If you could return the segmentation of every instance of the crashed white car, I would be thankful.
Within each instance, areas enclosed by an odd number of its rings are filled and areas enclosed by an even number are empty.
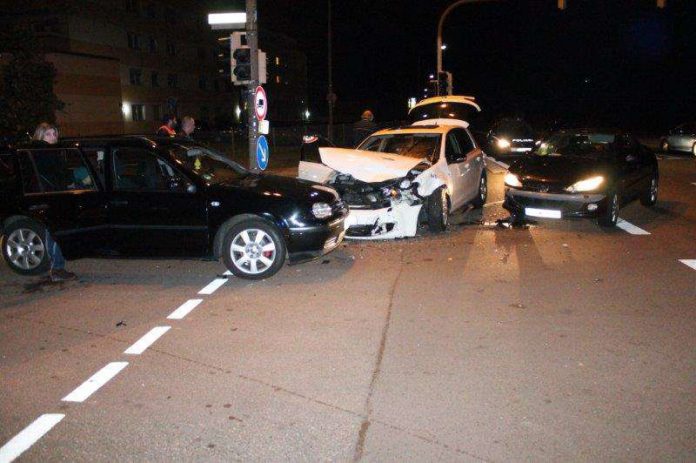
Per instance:
[[[328,147],[318,149],[320,160],[305,159],[300,162],[299,171],[300,178],[327,184],[338,191],[344,202],[349,205],[350,212],[345,222],[347,239],[383,239],[415,236],[419,223],[427,222],[430,231],[437,232],[445,230],[450,212],[471,204],[475,207],[482,207],[486,200],[487,188],[484,154],[476,144],[465,120],[449,118],[445,114],[460,114],[454,106],[468,105],[478,107],[471,100],[461,101],[462,97],[440,97],[424,100],[420,105],[438,105],[425,113],[438,117],[419,119],[412,126],[378,131],[367,138],[355,149]],[[428,108],[420,107],[418,115]]]

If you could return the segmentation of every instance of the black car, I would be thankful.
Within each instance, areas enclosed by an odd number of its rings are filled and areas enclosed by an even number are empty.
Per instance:
[[[575,130],[558,132],[542,143],[531,156],[516,160],[510,167],[505,177],[506,193],[503,207],[509,211],[515,220],[523,220],[527,217],[556,219],[580,217],[596,217],[600,225],[610,227],[617,224],[619,208],[637,197],[644,206],[653,206],[657,200],[659,175],[657,161],[653,152],[638,143],[633,136],[617,131]]]
[[[535,131],[525,122],[519,118],[503,118],[494,123],[492,127],[486,135],[487,147],[486,152],[492,155],[527,154],[531,152],[535,146]]]
[[[67,140],[56,145],[34,144],[0,152],[0,231],[3,257],[13,270],[22,274],[39,274],[51,264],[45,248],[45,230],[49,231],[69,259],[103,254],[146,256],[213,256],[222,259],[227,268],[240,278],[261,279],[275,274],[287,259],[294,264],[318,257],[337,247],[344,235],[344,219],[349,211],[334,190],[306,181],[251,172],[211,149],[186,139],[150,139],[143,137],[118,137],[99,139]]]

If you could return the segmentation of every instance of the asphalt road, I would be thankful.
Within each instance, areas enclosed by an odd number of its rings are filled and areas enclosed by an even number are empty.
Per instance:
[[[20,461],[467,461],[696,461],[696,270],[679,259],[696,259],[696,163],[691,159],[660,160],[661,188],[658,205],[649,211],[636,202],[621,211],[622,219],[648,233],[636,235],[622,229],[602,230],[591,221],[542,222],[525,229],[500,228],[494,222],[507,215],[500,207],[503,169],[490,166],[491,197],[483,213],[460,214],[446,233],[392,242],[349,242],[322,260],[284,269],[273,279],[253,283],[222,275],[224,266],[213,261],[87,259],[68,263],[81,281],[51,285],[0,270],[0,463],[26,448]]]

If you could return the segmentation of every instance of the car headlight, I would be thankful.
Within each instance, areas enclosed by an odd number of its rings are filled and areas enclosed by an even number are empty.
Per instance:
[[[504,177],[504,181],[505,185],[513,187],[522,187],[522,184],[518,176],[514,174],[508,172]]]
[[[604,181],[604,177],[600,176],[595,176],[575,183],[569,187],[568,186],[565,190],[572,193],[579,192],[583,192],[592,191],[598,188]]]
[[[509,140],[503,138],[499,138],[496,143],[498,148],[503,149],[505,149],[510,148],[511,144]]]
[[[319,219],[323,219],[331,216],[332,214],[331,206],[328,204],[323,202],[319,202],[312,205],[312,212],[315,217]]]

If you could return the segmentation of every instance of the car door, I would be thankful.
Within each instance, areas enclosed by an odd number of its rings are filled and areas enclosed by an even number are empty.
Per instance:
[[[484,167],[483,158],[483,152],[476,146],[470,133],[465,129],[456,129],[452,131],[456,138],[463,156],[464,160],[460,165],[460,174],[462,205],[471,201],[478,193],[479,180]]]
[[[39,147],[18,151],[18,157],[23,186],[23,208],[34,218],[46,226],[66,257],[73,258],[89,255],[108,239],[108,218],[103,187],[98,181],[93,171],[77,148],[57,148]]]
[[[457,133],[459,129],[453,129],[447,133],[445,141],[445,158],[447,166],[450,183],[449,187],[450,191],[451,210],[455,210],[461,207],[464,203],[467,186],[468,176],[468,167],[465,167],[466,157],[462,150]]]
[[[645,184],[648,180],[644,162],[645,158],[641,152],[641,148],[637,141],[629,134],[618,135],[617,144],[617,155],[621,174],[622,192],[622,196],[628,199],[634,197],[646,188]]]
[[[153,150],[139,147],[112,146],[110,156],[110,173],[111,187],[108,194],[109,220],[114,238],[115,248],[123,253],[141,255],[201,255],[206,251],[208,244],[207,212],[205,194],[196,187],[193,182]]]

